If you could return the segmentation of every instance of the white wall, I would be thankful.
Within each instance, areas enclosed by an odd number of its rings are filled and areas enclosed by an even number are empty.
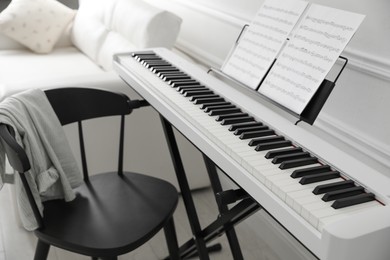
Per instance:
[[[390,1],[386,0],[313,0],[311,2],[367,15],[365,20],[342,55],[349,58],[349,64],[337,83],[335,88],[315,124],[310,129],[382,173],[390,178],[390,41]],[[250,22],[263,1],[249,0],[199,0],[195,1],[185,0],[147,0],[179,14],[184,20],[177,47],[185,51],[206,65],[220,67],[244,24]],[[281,230],[274,229],[280,241],[284,241],[285,245],[294,245]],[[311,258],[308,256],[301,256],[302,248],[293,246],[298,259]],[[259,225],[257,229],[262,230],[264,226]]]

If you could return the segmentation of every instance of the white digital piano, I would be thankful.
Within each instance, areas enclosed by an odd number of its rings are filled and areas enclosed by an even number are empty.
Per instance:
[[[312,131],[311,126],[304,124],[294,125],[294,119],[288,113],[276,108],[251,90],[227,83],[208,73],[203,69],[167,49],[157,48],[138,52],[119,54],[114,57],[114,68],[121,77],[168,121],[243,189],[284,227],[289,232],[315,255],[320,259],[333,260],[365,260],[369,259],[382,260],[390,260],[390,179],[322,139]]]

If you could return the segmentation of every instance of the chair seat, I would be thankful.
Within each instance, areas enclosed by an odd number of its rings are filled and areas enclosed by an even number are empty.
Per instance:
[[[91,176],[89,182],[75,189],[77,197],[71,202],[48,201],[44,203],[44,214],[43,219],[44,227],[35,231],[38,238],[43,241],[64,249],[71,249],[75,252],[86,255],[103,257],[124,254],[136,248],[146,242],[162,228],[163,228],[173,214],[178,202],[178,194],[176,188],[166,181],[152,177],[126,171],[122,177],[113,172]]]

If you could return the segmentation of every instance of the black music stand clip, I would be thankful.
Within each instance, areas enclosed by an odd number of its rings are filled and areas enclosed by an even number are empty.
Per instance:
[[[332,91],[336,83],[348,62],[348,58],[339,55],[339,59],[345,61],[337,75],[333,81],[326,79],[324,79],[318,89],[301,114],[298,114],[289,109],[277,102],[260,93],[258,90],[261,86],[262,83],[275,63],[276,58],[269,69],[254,92],[256,95],[260,95],[264,99],[265,99],[274,105],[291,114],[299,119],[295,123],[295,125],[302,121],[312,125],[315,121],[319,114]],[[220,76],[237,85],[242,86],[249,89],[249,87],[226,74],[219,69],[210,68],[207,73],[214,72]],[[228,55],[229,57],[239,42],[241,37],[249,25],[245,24],[239,34],[234,46]]]

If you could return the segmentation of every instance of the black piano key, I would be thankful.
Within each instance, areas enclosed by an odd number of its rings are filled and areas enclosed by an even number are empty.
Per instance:
[[[179,71],[164,71],[156,73],[157,76],[161,78],[162,77],[166,75],[187,75],[186,73]]]
[[[329,201],[340,199],[365,193],[364,188],[361,186],[356,186],[354,187],[348,188],[340,190],[332,191],[324,194],[322,198],[322,200],[326,202]]]
[[[265,156],[265,158],[270,159],[275,158],[273,157],[278,156],[288,154],[300,152],[304,151],[299,147],[292,147],[294,148],[279,149],[281,150],[269,151]]]
[[[142,64],[145,62],[152,61],[163,61],[162,59],[156,56],[150,56],[144,55],[146,56],[137,56],[135,59]]]
[[[161,72],[157,73],[157,75],[161,74],[160,75],[159,77],[164,80],[168,77],[190,77],[190,76],[182,72],[173,71],[170,71],[166,72]]]
[[[180,70],[180,69],[173,65],[172,64],[169,68],[173,68],[177,70],[178,71],[169,71],[167,66],[163,66],[159,67],[158,66],[154,66],[156,70],[157,69],[162,69],[162,71],[161,72],[157,72],[156,74],[160,73],[161,76],[166,75],[171,75],[175,74],[180,75],[191,76],[186,73]],[[151,70],[150,68],[149,70]]]
[[[216,109],[212,109],[209,114],[211,116],[216,116],[221,115],[232,114],[236,113],[241,112],[241,109],[235,107],[233,108],[228,108]]]
[[[306,152],[298,152],[296,153],[286,154],[275,156],[272,161],[273,164],[279,164],[285,162],[283,161],[287,161],[301,158],[305,158],[310,157],[310,153]]]
[[[264,137],[256,138],[251,140],[248,144],[250,146],[257,146],[258,144],[269,143],[269,142],[282,141],[286,139],[282,136],[274,135],[275,136]]]
[[[172,66],[168,68],[163,66],[164,67],[156,67],[153,69],[148,69],[150,70],[163,69],[163,71],[158,72],[154,73],[160,78],[165,75],[178,75],[189,76],[188,74],[180,70],[174,66]],[[168,69],[177,69],[173,71],[171,70],[166,70]]]
[[[145,67],[150,69],[152,67],[162,67],[173,66],[173,65],[167,62],[161,61],[150,61],[146,60],[140,63],[145,66]]]
[[[168,84],[174,88],[176,88],[180,86],[187,86],[192,85],[197,86],[195,85],[200,85],[196,80],[190,79],[180,79],[176,80],[171,80],[167,82]]]
[[[259,131],[266,130],[269,128],[266,126],[262,125],[260,126],[256,126],[246,127],[238,128],[234,131],[234,135],[241,135],[243,133],[255,131]]]
[[[254,138],[267,136],[276,134],[275,133],[274,130],[268,129],[267,130],[253,131],[249,132],[245,132],[241,134],[239,138],[243,140],[248,139]]]
[[[146,58],[150,57],[150,58],[154,57],[162,59],[154,53],[136,53],[132,56],[135,58],[139,59]]]
[[[184,94],[185,97],[199,96],[206,95],[210,95],[214,94],[214,92],[210,90],[209,90],[205,89],[207,90],[198,90],[186,91]]]
[[[236,107],[234,105],[229,102],[225,101],[221,102],[216,102],[204,104],[203,104],[199,107],[205,111],[203,112],[210,112],[210,110],[207,110],[215,107],[223,108],[221,107],[230,106]]]
[[[283,162],[279,167],[281,169],[287,169],[302,166],[318,163],[318,159],[315,157],[309,157],[307,158],[297,159]]]
[[[169,63],[159,62],[160,63],[154,62],[149,62],[143,61],[145,62],[141,62],[142,65],[149,69],[153,68],[157,68],[157,67],[159,68],[169,67],[173,66]]]
[[[151,70],[152,72],[158,74],[156,73],[165,72],[179,72],[179,69],[178,69],[174,67],[160,67],[158,68],[152,68]]]
[[[168,64],[161,64],[163,63],[159,64],[155,63],[156,64],[145,63],[141,63],[143,66],[150,70],[156,69],[159,68],[170,68],[174,67],[172,65],[167,63]]]
[[[138,60],[143,57],[160,57],[158,56],[154,53],[134,53],[131,55],[135,58],[134,59]]]
[[[214,97],[212,98],[200,98],[195,100],[194,103],[195,104],[203,104],[207,103],[222,102],[224,101],[224,98],[218,97]]]
[[[264,151],[279,148],[287,147],[292,145],[291,141],[287,140],[283,140],[283,141],[270,142],[268,143],[258,144],[255,149],[257,151]]]
[[[375,195],[372,193],[365,193],[361,194],[336,200],[331,206],[332,207],[335,209],[338,209],[346,207],[364,203],[375,200]]]
[[[299,182],[300,184],[304,185],[317,182],[333,179],[338,178],[340,177],[340,173],[337,171],[332,171],[330,172],[320,173],[302,177]]]
[[[168,63],[167,61],[162,59],[163,58],[156,56],[158,55],[140,55],[142,56],[137,56],[136,60],[138,60],[140,62],[144,61],[157,62],[161,62]]]
[[[354,182],[351,180],[347,180],[343,181],[320,185],[314,188],[316,189],[313,190],[313,194],[317,195],[322,194],[329,192],[347,188],[350,188],[355,186]]]
[[[237,108],[237,107],[229,102],[226,102],[229,104],[222,105],[218,105],[212,106],[214,105],[205,108],[204,111],[206,113],[207,113],[211,112],[215,110],[226,109],[230,109]]]
[[[209,89],[204,86],[200,85],[196,86],[185,86],[176,88],[176,89],[180,94],[184,95],[188,92],[195,91],[209,91]],[[189,88],[184,88],[187,87]]]
[[[171,75],[164,75],[164,76],[160,78],[163,79],[163,80],[168,82],[172,80],[187,80],[191,79],[191,77],[186,75],[181,75],[173,74]]]
[[[168,63],[168,61],[164,60],[160,57],[156,55],[142,55],[137,57],[137,60],[142,61],[160,62]]]
[[[189,98],[189,101],[194,102],[196,104],[197,100],[211,99],[222,98],[219,95],[215,94],[205,94],[203,95],[195,95]]]
[[[257,126],[262,126],[264,125],[260,122],[254,121],[255,122],[242,123],[234,124],[230,126],[228,130],[230,131],[234,131],[239,128]]]
[[[182,82],[189,83],[191,82],[195,84],[192,85],[196,86],[200,85],[197,81],[189,77],[190,78],[186,78],[186,77],[184,78],[170,79],[166,81],[168,85],[173,86],[174,83]]]
[[[195,85],[191,86],[191,85],[189,86],[182,86],[177,88],[177,91],[181,93],[181,94],[185,94],[186,91],[197,90],[205,90],[209,89],[202,85]]]
[[[248,117],[248,114],[246,113],[240,112],[242,113],[236,113],[232,114],[222,115],[217,116],[215,120],[219,122],[225,119],[235,118],[244,117]]]
[[[254,118],[250,116],[246,116],[248,117],[232,118],[222,120],[221,125],[228,125],[235,124],[239,123],[250,122],[254,121]]]
[[[295,170],[291,175],[292,178],[299,178],[304,176],[313,174],[317,173],[321,173],[331,171],[331,170],[330,166],[326,165],[322,165],[322,166],[309,167],[309,168]]]
[[[196,85],[200,85],[200,83],[195,81],[178,81],[180,82],[175,82],[171,84],[170,85],[175,88],[182,86]]]
[[[141,57],[138,59],[141,64],[143,63],[158,64],[167,64],[172,65],[172,64],[160,58],[157,58],[156,56],[154,57]]]

